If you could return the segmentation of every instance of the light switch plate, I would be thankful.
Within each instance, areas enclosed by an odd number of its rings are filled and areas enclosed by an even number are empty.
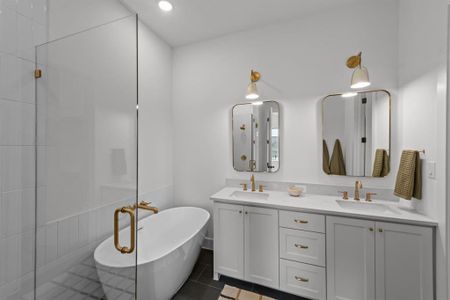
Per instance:
[[[436,163],[434,161],[431,161],[427,162],[427,177],[431,179],[435,179],[436,177]]]

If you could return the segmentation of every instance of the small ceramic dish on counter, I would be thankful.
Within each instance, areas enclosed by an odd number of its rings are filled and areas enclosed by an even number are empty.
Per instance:
[[[295,185],[294,186],[290,186],[288,189],[288,192],[290,196],[295,197],[300,197],[303,192],[303,188]]]

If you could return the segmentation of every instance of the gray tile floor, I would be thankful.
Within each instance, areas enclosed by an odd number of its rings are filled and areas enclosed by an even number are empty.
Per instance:
[[[221,276],[220,281],[213,281],[213,251],[202,249],[200,256],[189,279],[172,299],[173,300],[217,300],[225,284],[248,290],[280,300],[308,300],[304,298],[288,294],[268,288],[258,285],[246,282],[223,276]]]

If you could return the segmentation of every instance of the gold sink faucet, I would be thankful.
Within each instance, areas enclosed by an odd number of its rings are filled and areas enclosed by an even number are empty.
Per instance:
[[[250,179],[251,183],[251,191],[254,192],[256,191],[255,179],[253,174],[252,174]]]
[[[360,199],[360,189],[364,188],[363,187],[362,182],[358,180],[355,183],[354,200],[359,201]]]

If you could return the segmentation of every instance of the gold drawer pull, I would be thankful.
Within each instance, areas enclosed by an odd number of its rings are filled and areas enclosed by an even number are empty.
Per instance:
[[[298,276],[294,276],[295,280],[299,281],[300,282],[309,282],[309,279],[302,277]]]
[[[309,247],[309,246],[298,244],[294,244],[296,248],[304,249],[308,249]]]
[[[304,220],[295,219],[294,221],[295,223],[304,224],[308,224],[308,221]]]

